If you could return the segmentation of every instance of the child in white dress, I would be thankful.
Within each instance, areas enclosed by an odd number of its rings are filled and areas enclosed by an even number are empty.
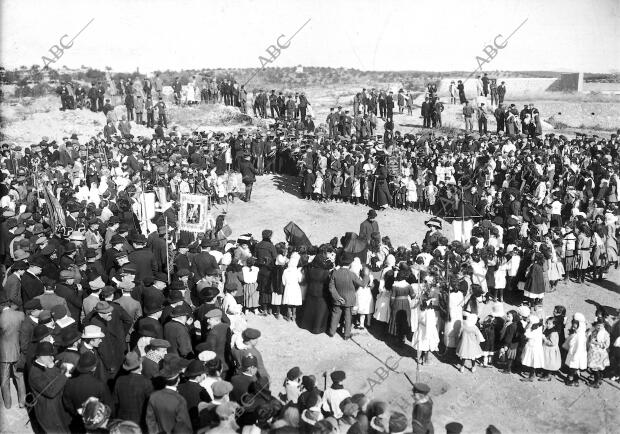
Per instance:
[[[302,302],[301,283],[303,276],[300,268],[298,268],[300,257],[299,253],[293,252],[289,260],[287,268],[284,271],[282,275],[282,283],[284,287],[282,299],[282,305],[287,305],[287,313],[285,317],[286,320],[295,322],[296,316],[296,311],[298,306],[301,306]]]
[[[361,277],[365,284],[365,285],[358,288],[356,292],[356,304],[357,312],[360,316],[359,321],[359,325],[355,327],[363,330],[364,328],[370,326],[371,318],[374,311],[374,302],[371,289],[373,278],[369,268],[365,266],[362,270]]]

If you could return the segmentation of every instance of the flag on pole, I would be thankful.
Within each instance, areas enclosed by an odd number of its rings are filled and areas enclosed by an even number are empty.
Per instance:
[[[58,199],[54,195],[51,188],[50,184],[46,183],[43,190],[44,199],[49,213],[50,223],[51,228],[55,232],[58,226],[65,227],[66,225],[66,221],[64,211]]]

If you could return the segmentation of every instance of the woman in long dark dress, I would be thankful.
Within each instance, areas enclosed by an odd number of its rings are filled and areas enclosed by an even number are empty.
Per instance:
[[[298,318],[300,327],[309,331],[314,334],[321,334],[327,332],[330,311],[329,304],[330,296],[328,287],[329,283],[331,269],[333,268],[333,264],[327,257],[325,248],[321,248],[320,252],[316,255],[313,261],[308,265],[306,278],[307,284],[306,296],[302,306],[302,311]]]
[[[399,266],[399,271],[392,286],[392,290],[390,304],[390,308],[391,312],[389,324],[389,333],[403,343],[404,340],[411,331],[411,309],[410,300],[416,297],[415,291],[411,285],[412,279],[412,275],[408,265],[402,262]]]

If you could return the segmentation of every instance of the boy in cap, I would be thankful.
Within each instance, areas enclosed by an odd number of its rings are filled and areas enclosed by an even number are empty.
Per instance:
[[[257,371],[257,359],[251,354],[246,354],[241,360],[240,369],[239,373],[233,376],[230,381],[233,387],[230,396],[231,400],[235,401],[241,404],[243,404],[241,400],[243,395],[247,393],[250,385],[257,379],[256,375]]]
[[[244,357],[249,354],[255,358],[257,362],[257,372],[256,377],[268,379],[270,378],[263,361],[262,355],[257,348],[258,339],[261,337],[261,333],[258,329],[248,328],[242,332],[242,337],[243,343],[242,348],[233,347],[232,352],[237,365],[240,366]]]
[[[340,403],[345,399],[351,397],[350,392],[344,388],[342,384],[346,377],[345,372],[339,370],[331,373],[330,377],[332,381],[332,385],[324,392],[322,408],[323,412],[332,416],[338,420],[343,414],[340,408]]]
[[[433,405],[432,399],[427,395],[430,391],[430,387],[424,383],[415,383],[413,386],[413,391],[414,403],[412,413],[412,420],[418,421],[426,430],[423,432],[432,433],[434,430],[433,425],[431,420]]]

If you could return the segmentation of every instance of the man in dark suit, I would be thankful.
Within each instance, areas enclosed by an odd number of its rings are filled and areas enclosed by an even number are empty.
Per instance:
[[[84,352],[80,356],[76,369],[77,375],[68,380],[63,393],[63,404],[66,410],[71,417],[70,427],[72,432],[83,432],[85,431],[81,415],[78,411],[86,400],[91,397],[97,398],[106,405],[112,406],[112,399],[109,391],[105,383],[95,377],[94,373],[97,367],[97,358],[92,352]]]
[[[146,421],[148,432],[157,433],[163,432],[170,433],[188,433],[192,432],[192,424],[189,414],[186,400],[176,390],[179,383],[180,373],[182,367],[176,363],[173,364],[177,366],[167,366],[160,372],[160,376],[165,380],[165,387],[152,393],[148,402],[146,416]]]
[[[55,366],[54,360],[55,350],[53,345],[49,342],[40,342],[37,346],[35,352],[35,358],[31,368],[28,373],[28,383],[34,396],[37,397],[34,406],[34,411],[38,424],[44,432],[56,433],[57,432],[69,432],[68,425],[68,417],[62,402],[63,391],[67,381],[67,378],[59,368]]]
[[[152,251],[155,262],[157,272],[166,272],[167,260],[166,226],[160,225],[157,230],[149,235],[147,241],[147,247]],[[171,262],[174,258],[170,258]]]
[[[394,106],[393,93],[391,90],[386,98],[386,119],[389,121],[393,121],[393,112]]]
[[[194,257],[192,270],[195,275],[197,280],[199,280],[208,275],[219,272],[219,269],[216,258],[210,254],[209,251],[212,245],[209,240],[205,237],[201,243],[201,252]]]
[[[208,393],[199,383],[205,378],[205,368],[203,363],[199,360],[192,360],[183,374],[186,380],[181,382],[177,388],[179,394],[185,398],[190,418],[194,431],[196,431],[200,428],[200,422],[198,406],[202,402],[209,403],[211,399]]]
[[[243,395],[247,393],[250,385],[257,380],[256,374],[257,372],[257,359],[251,354],[247,354],[242,358],[240,367],[241,371],[239,374],[233,376],[230,381],[233,387],[233,389],[230,395],[230,399],[240,404],[244,404],[241,400]]]
[[[164,337],[170,344],[169,352],[176,354],[184,358],[187,358],[192,355],[192,350],[191,339],[188,328],[188,318],[190,325],[193,320],[190,317],[191,313],[191,309],[187,309],[187,307],[182,304],[175,307],[174,307],[171,313],[171,320],[164,325]]]
[[[249,202],[251,198],[253,186],[256,180],[256,170],[253,165],[251,161],[251,154],[247,153],[243,153],[243,159],[239,163],[239,170],[241,174],[242,178],[242,182],[245,186],[245,190],[244,201]],[[273,165],[268,163],[264,166],[267,173],[270,167],[273,171]],[[268,156],[267,156],[267,161],[273,158]]]
[[[153,385],[151,381],[142,375],[142,369],[140,357],[136,352],[130,351],[125,357],[123,368],[127,373],[117,378],[115,385],[113,399],[116,417],[122,420],[127,420],[132,421],[141,426],[144,432],[146,427],[145,421],[146,407],[149,397],[153,390]]]
[[[78,290],[75,280],[76,274],[69,270],[62,270],[60,273],[61,282],[55,284],[55,293],[66,301],[70,315],[76,322],[80,322],[80,317],[83,300],[83,295],[82,291]]]
[[[222,378],[227,378],[228,371],[231,367],[230,344],[232,334],[229,326],[221,322],[222,316],[222,312],[219,308],[210,311],[205,315],[207,322],[209,328],[206,335],[205,342],[199,344],[196,348],[197,353],[207,350],[213,351],[222,363]]]
[[[136,280],[141,281],[146,277],[153,277],[153,273],[159,270],[152,250],[146,247],[147,241],[146,236],[139,234],[134,236],[131,240],[135,249],[135,250],[128,255],[129,261],[136,266]]]
[[[379,227],[376,221],[377,214],[375,210],[371,209],[367,215],[367,219],[363,221],[360,225],[359,238],[364,240],[368,242],[371,238],[372,233],[376,232],[379,233]]]
[[[327,334],[331,337],[335,334],[339,324],[341,316],[344,312],[344,319],[345,323],[344,332],[344,339],[350,339],[351,335],[351,324],[352,308],[356,303],[356,288],[364,285],[363,281],[347,267],[351,263],[351,259],[342,259],[342,267],[333,272],[329,284],[329,290],[333,301],[331,323]]]
[[[34,258],[29,263],[30,266],[22,276],[22,301],[24,304],[36,297],[44,293],[44,286],[39,277],[42,274],[43,262],[42,258]]]
[[[150,380],[152,380],[159,375],[160,367],[161,369],[160,363],[167,353],[167,349],[171,346],[168,342],[162,339],[155,338],[154,337],[146,348],[146,354],[141,363],[141,371],[143,376]]]

